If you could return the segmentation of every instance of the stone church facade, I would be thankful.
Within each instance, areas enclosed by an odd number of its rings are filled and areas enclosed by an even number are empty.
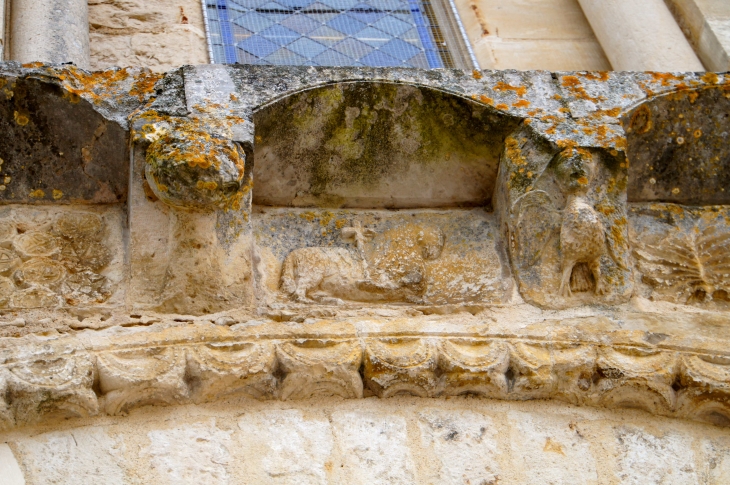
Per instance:
[[[730,281],[730,7],[715,0],[456,0],[454,32],[464,33],[464,64],[454,69],[213,64],[215,41],[209,12],[221,5],[196,1],[4,0],[0,78],[0,483],[410,484],[593,483],[723,484],[730,479]]]

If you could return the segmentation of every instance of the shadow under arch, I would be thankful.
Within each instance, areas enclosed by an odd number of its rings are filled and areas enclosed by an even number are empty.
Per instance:
[[[459,207],[490,206],[496,182],[500,156],[504,149],[505,138],[517,129],[522,119],[451,92],[424,86],[383,81],[345,81],[316,86],[281,97],[258,108],[254,114],[255,137],[254,204],[271,206],[374,208]]]
[[[695,89],[683,89],[652,98],[634,107],[623,115],[622,122],[627,135],[629,166],[628,202],[670,202],[689,205],[707,205],[730,204],[730,112],[730,92],[726,86],[703,86]]]

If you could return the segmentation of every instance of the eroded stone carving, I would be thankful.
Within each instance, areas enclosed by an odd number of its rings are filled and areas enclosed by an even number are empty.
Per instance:
[[[730,211],[727,206],[713,206],[704,208],[688,207],[675,204],[637,204],[631,208],[631,237],[632,247],[640,280],[646,287],[642,292],[650,298],[690,304],[713,304],[724,308],[730,301]]]
[[[105,303],[113,294],[113,282],[106,274],[113,257],[108,243],[109,232],[104,216],[93,212],[40,210],[34,211],[13,210],[0,212],[0,286],[3,290],[0,299],[0,308],[52,308],[62,306],[74,306]]]
[[[381,251],[366,251],[365,244],[367,238],[375,236],[372,230],[363,229],[358,225],[342,229],[343,236],[354,239],[357,253],[343,248],[327,248],[317,247],[296,249],[287,256],[283,264],[281,280],[281,290],[300,302],[311,302],[310,297],[324,303],[342,304],[342,299],[360,301],[408,301],[414,303],[422,303],[426,287],[426,261],[437,259],[441,255],[445,241],[444,233],[438,228],[412,224],[391,230],[389,234],[384,235]],[[370,258],[367,253],[375,253]]]
[[[545,150],[526,137],[507,139],[503,177],[510,177],[504,192],[508,198],[514,197],[507,215],[512,261],[522,294],[529,300],[544,306],[560,308],[586,302],[606,301],[616,303],[627,299],[633,289],[628,257],[626,205],[620,185],[625,184],[626,175],[617,161],[608,159],[606,154],[576,147],[568,147],[549,159]]]
[[[147,141],[151,141],[146,151],[145,177],[150,188],[159,199],[172,206],[180,208],[209,210],[227,208],[240,208],[241,199],[248,189],[243,183],[245,164],[245,155],[241,147],[233,141],[213,135],[202,130],[191,121],[173,118],[168,118],[155,123],[144,125],[138,136]]]

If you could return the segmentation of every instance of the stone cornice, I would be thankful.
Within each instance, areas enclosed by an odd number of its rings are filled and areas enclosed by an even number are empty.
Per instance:
[[[148,327],[83,332],[42,341],[35,337],[5,340],[0,371],[3,390],[2,419],[6,428],[66,417],[124,414],[137,406],[200,403],[243,395],[259,399],[291,400],[330,395],[352,398],[374,395],[385,398],[403,393],[424,397],[441,397],[468,393],[492,399],[512,400],[555,399],[581,406],[640,408],[655,414],[705,421],[726,426],[730,417],[730,354],[723,342],[700,338],[676,342],[670,335],[640,329],[647,316],[627,317],[621,325],[635,329],[621,330],[605,316],[548,320],[519,332],[491,331],[489,322],[470,316],[453,315],[436,319],[404,318],[397,323],[370,318],[352,319],[341,322],[313,321],[306,324],[244,321],[229,327],[200,323],[158,323]],[[683,323],[712,324],[712,319],[700,314],[685,318]]]

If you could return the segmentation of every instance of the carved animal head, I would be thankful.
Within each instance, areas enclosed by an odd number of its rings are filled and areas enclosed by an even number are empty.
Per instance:
[[[585,149],[577,148],[568,148],[559,153],[553,160],[553,166],[556,179],[561,188],[565,194],[584,194],[588,191],[589,185],[594,176],[596,167],[591,153]]]
[[[423,227],[418,234],[418,243],[421,247],[424,260],[433,260],[439,258],[442,252],[445,242],[445,236],[441,229],[432,227]]]
[[[157,197],[168,205],[179,208],[210,210],[232,206],[241,196],[245,159],[244,151],[235,143],[229,140],[212,137],[203,133],[174,129],[153,140],[147,150],[145,176],[150,187]]]

